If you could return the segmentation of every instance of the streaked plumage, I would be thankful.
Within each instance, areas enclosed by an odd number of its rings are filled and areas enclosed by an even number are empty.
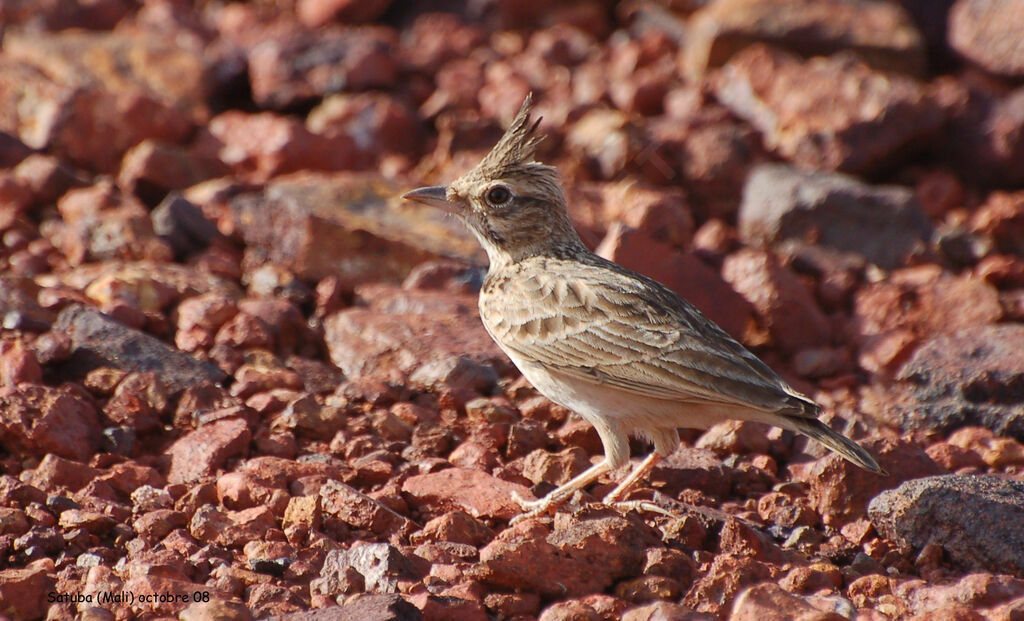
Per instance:
[[[864,449],[816,420],[821,407],[788,386],[778,375],[685,300],[661,284],[593,254],[581,242],[569,220],[556,170],[532,160],[539,139],[529,121],[529,97],[507,132],[480,165],[447,187],[421,188],[405,196],[449,210],[465,222],[486,249],[491,264],[479,300],[481,319],[490,334],[528,379],[546,397],[579,413],[599,431],[605,450],[605,460],[530,507],[538,513],[628,461],[628,433],[639,433],[654,442],[655,452],[624,483],[632,483],[678,446],[677,427],[704,428],[723,420],[739,419],[763,422],[807,434],[867,470],[882,471]],[[605,500],[616,501],[628,490],[621,486]]]

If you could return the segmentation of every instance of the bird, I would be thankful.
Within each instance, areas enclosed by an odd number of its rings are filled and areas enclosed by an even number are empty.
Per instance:
[[[423,187],[405,193],[402,198],[445,210],[467,225],[485,251],[490,263],[478,299],[481,321],[492,338],[539,393],[581,416],[596,429],[604,450],[604,458],[542,498],[529,501],[516,497],[523,511],[516,519],[549,513],[576,493],[630,462],[629,435],[639,436],[653,444],[653,449],[603,500],[604,504],[632,506],[624,500],[631,488],[680,445],[679,428],[705,429],[731,419],[764,423],[809,436],[858,466],[878,474],[886,473],[865,449],[820,421],[821,406],[786,383],[779,375],[685,299],[662,284],[595,254],[585,246],[572,224],[557,169],[533,159],[543,137],[537,130],[541,119],[531,122],[532,97],[529,93],[507,131],[478,165],[447,185]]]

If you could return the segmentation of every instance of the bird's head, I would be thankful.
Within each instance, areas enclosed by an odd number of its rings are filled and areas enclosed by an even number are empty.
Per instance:
[[[455,215],[465,223],[476,236],[487,253],[492,265],[518,261],[532,256],[564,254],[577,251],[583,246],[568,217],[566,203],[556,169],[533,160],[536,148],[544,137],[536,132],[539,121],[530,123],[532,96],[528,95],[511,125],[499,141],[477,166],[448,185],[419,188],[405,194],[404,198],[443,209]]]

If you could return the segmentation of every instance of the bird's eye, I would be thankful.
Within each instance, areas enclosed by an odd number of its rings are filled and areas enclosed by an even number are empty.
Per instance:
[[[508,187],[501,185],[495,185],[486,192],[485,199],[491,206],[498,207],[503,206],[511,200],[512,194]]]

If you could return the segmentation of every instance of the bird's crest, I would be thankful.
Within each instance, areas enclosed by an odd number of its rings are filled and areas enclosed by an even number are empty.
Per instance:
[[[501,177],[505,171],[525,166],[533,161],[536,148],[545,137],[536,131],[541,120],[540,118],[531,123],[530,118],[532,107],[532,92],[525,99],[519,111],[510,126],[498,142],[477,167],[477,171],[497,177]]]

